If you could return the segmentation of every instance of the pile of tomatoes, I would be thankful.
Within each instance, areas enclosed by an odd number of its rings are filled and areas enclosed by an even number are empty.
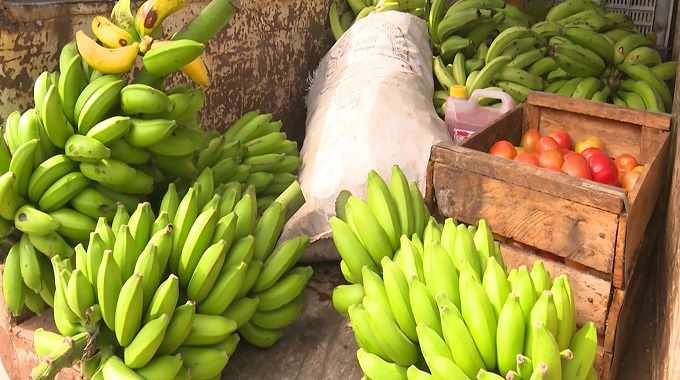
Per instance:
[[[547,135],[542,135],[537,129],[529,129],[523,134],[519,147],[506,140],[500,140],[491,147],[488,153],[497,156],[585,179],[592,180],[603,184],[620,187],[630,192],[633,188],[643,168],[632,155],[624,153],[613,159],[606,154],[603,141],[598,136],[591,136],[574,144],[569,134],[564,131],[556,130]]]

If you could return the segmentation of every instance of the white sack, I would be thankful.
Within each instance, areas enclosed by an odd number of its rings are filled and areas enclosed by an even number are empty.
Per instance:
[[[314,76],[307,100],[308,113],[305,140],[300,153],[303,161],[298,178],[307,202],[285,226],[281,241],[303,234],[309,235],[311,243],[302,261],[315,261],[338,259],[338,254],[333,245],[328,219],[335,214],[334,205],[339,191],[346,189],[364,200],[368,172],[373,169],[389,182],[392,166],[397,163],[410,181],[416,180],[420,189],[424,194],[426,170],[432,145],[440,141],[451,141],[445,125],[436,113],[432,101],[434,88],[432,69],[432,55],[426,23],[420,18],[401,12],[392,11],[373,14],[357,22],[340,38],[322,60]]]

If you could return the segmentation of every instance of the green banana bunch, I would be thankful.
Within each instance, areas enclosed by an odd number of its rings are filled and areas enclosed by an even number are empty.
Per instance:
[[[477,225],[466,225],[447,218],[442,225],[428,214],[425,220],[423,198],[405,190],[392,192],[392,189],[404,189],[410,186],[398,166],[393,168],[390,185],[373,170],[367,182],[368,211],[378,222],[371,224],[352,222],[351,204],[359,200],[347,191],[342,191],[336,200],[337,215],[329,220],[335,244],[342,258],[340,266],[349,284],[340,285],[333,290],[332,302],[335,310],[349,318],[359,350],[357,354],[361,369],[366,376],[392,378],[474,378],[487,379],[531,377],[531,373],[548,378],[567,378],[567,369],[585,377],[592,367],[597,338],[592,322],[581,334],[575,334],[575,315],[571,288],[565,275],[556,276],[554,280],[541,261],[536,261],[531,270],[523,265],[508,273],[497,243],[486,221],[481,219]],[[422,226],[409,237],[405,234],[400,235],[398,247],[394,250],[388,231],[401,227],[399,211],[402,204],[409,207]],[[243,334],[258,334],[260,344],[265,345],[277,336],[275,320],[265,319],[258,309]],[[385,237],[370,244],[381,244],[386,251],[393,252],[391,258],[385,253],[377,264],[365,244],[361,228],[376,232],[380,227]],[[283,320],[293,320],[299,306],[294,303],[280,307],[276,315]],[[401,194],[413,195],[408,203],[402,202]],[[265,299],[265,309],[272,302]],[[254,294],[261,299],[261,293]]]

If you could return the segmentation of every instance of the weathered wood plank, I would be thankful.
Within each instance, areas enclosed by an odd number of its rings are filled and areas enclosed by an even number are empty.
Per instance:
[[[625,283],[629,280],[631,273],[630,267],[634,264],[637,259],[638,249],[648,229],[647,226],[649,222],[655,222],[651,217],[659,200],[659,196],[667,183],[667,178],[668,158],[670,143],[670,136],[666,135],[662,142],[655,153],[655,159],[647,165],[645,167],[633,190],[631,206],[627,220],[627,228],[628,234],[625,249],[624,263],[625,273]],[[665,215],[664,211],[661,215]]]
[[[547,135],[555,130],[563,130],[568,132],[572,139],[574,145],[580,140],[586,139],[591,136],[597,136],[604,142],[605,150],[611,157],[615,157],[622,153],[628,153],[636,157],[640,157],[640,146],[639,144],[641,132],[640,126],[629,122],[616,122],[608,119],[604,119],[581,114],[576,109],[571,112],[567,112],[562,110],[546,109],[542,109],[540,119],[539,130],[542,135]]]
[[[668,202],[668,212],[665,222],[661,253],[658,263],[657,281],[659,299],[657,306],[658,325],[656,334],[657,338],[653,347],[654,367],[653,379],[668,380],[680,378],[680,327],[680,299],[678,295],[680,291],[680,240],[677,235],[680,230],[680,166],[678,162],[680,155],[680,146],[677,139],[677,131],[680,119],[680,76],[676,76],[676,81],[673,108],[673,125],[672,129],[670,162],[672,162],[670,173],[671,181]],[[673,56],[677,58],[680,51],[680,23],[676,23]],[[680,8],[676,11],[680,14]]]
[[[604,336],[608,307],[607,302],[611,288],[611,284],[607,281],[592,275],[585,272],[579,271],[558,262],[548,260],[544,260],[537,256],[531,255],[506,244],[501,244],[501,250],[505,264],[508,270],[514,268],[524,265],[531,269],[535,261],[542,260],[546,269],[548,270],[553,278],[558,275],[565,274],[569,277],[573,292],[576,311],[576,322],[579,327],[589,320],[596,324],[599,336]]]
[[[618,219],[617,215],[551,196],[526,187],[508,183],[490,176],[479,175],[469,171],[456,169],[442,164],[435,164],[434,175],[434,186],[438,207],[443,215],[455,217],[466,223],[475,224],[482,218],[487,220],[492,232],[571,259],[602,272],[608,273],[612,271]],[[559,173],[549,173],[559,177]]]
[[[534,104],[540,107],[571,112],[577,112],[594,117],[610,119],[625,123],[629,123],[669,131],[670,114],[656,113],[650,112],[642,113],[635,109],[596,102],[584,102],[578,99],[563,96],[540,92],[531,92],[528,97],[526,102]]]
[[[598,184],[594,182],[552,171],[515,161],[487,154],[488,150],[479,151],[462,146],[444,147],[438,146],[433,148],[432,159],[442,166],[434,166],[435,170],[445,166],[498,179],[506,183],[519,186],[557,198],[584,205],[617,214],[622,210],[623,204],[621,197],[616,193],[624,194],[623,190],[609,186]],[[600,191],[603,187],[608,188],[608,192]],[[519,141],[513,143],[519,145]]]

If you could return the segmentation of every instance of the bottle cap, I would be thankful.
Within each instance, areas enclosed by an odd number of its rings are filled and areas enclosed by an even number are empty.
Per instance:
[[[466,99],[467,97],[467,91],[466,86],[462,85],[454,85],[450,87],[449,91],[449,95],[452,97]]]

